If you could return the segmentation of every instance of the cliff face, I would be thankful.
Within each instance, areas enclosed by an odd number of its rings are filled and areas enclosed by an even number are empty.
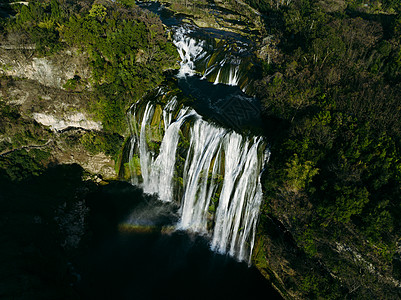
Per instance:
[[[37,57],[34,55],[35,45],[26,45],[26,46],[7,44],[0,45],[0,73],[3,75],[34,80],[42,85],[50,87],[62,89],[68,80],[78,76],[83,79],[89,79],[91,71],[87,62],[87,56],[83,53],[79,53],[74,49],[61,51],[51,56],[43,57]]]
[[[3,118],[9,120],[8,124],[3,122],[0,132],[0,155],[5,157],[16,150],[38,148],[51,154],[45,164],[51,163],[70,164],[75,163],[80,165],[91,174],[99,174],[102,178],[111,179],[116,178],[117,174],[114,168],[115,163],[112,157],[97,149],[91,149],[90,144],[85,136],[99,136],[103,135],[101,122],[95,119],[89,108],[89,103],[92,97],[89,84],[90,72],[88,61],[85,55],[77,53],[73,50],[66,50],[49,57],[36,57],[29,47],[20,47],[16,45],[3,45],[0,49],[0,58],[2,78],[0,89],[0,97],[3,110]],[[74,78],[80,78],[81,86],[70,91],[65,88],[68,81]],[[14,115],[4,112],[12,110]]]

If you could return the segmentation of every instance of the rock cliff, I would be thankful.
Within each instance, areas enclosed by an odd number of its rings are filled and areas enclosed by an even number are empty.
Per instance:
[[[90,132],[96,135],[102,136],[102,125],[89,110],[89,103],[93,97],[88,82],[90,78],[90,70],[87,58],[84,54],[78,54],[73,50],[65,50],[51,56],[43,57],[35,57],[32,47],[20,47],[16,45],[1,45],[0,50],[0,61],[2,78],[0,88],[1,105],[14,112],[14,116],[3,112],[4,119],[9,118],[9,124],[2,124],[0,134],[0,155],[5,156],[19,149],[39,148],[52,154],[45,163],[72,164],[79,164],[89,173],[105,179],[115,179],[117,174],[114,168],[115,162],[113,158],[101,151],[90,149],[90,143],[84,143],[84,137]],[[79,77],[86,85],[73,91],[65,88],[66,82],[75,77]]]

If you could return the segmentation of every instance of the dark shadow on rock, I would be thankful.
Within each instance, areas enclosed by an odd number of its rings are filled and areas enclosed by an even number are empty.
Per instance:
[[[1,228],[0,239],[2,243],[0,259],[2,284],[0,291],[0,298],[5,299],[69,299],[76,298],[76,294],[71,288],[70,284],[73,280],[68,259],[74,252],[69,250],[66,243],[70,234],[67,224],[62,224],[61,219],[72,216],[71,210],[85,189],[91,188],[81,181],[83,170],[77,165],[65,165],[47,169],[40,176],[28,176],[20,181],[12,181],[5,170],[0,170],[0,220]],[[82,235],[84,235],[84,228],[80,228]],[[79,229],[75,233],[79,236]],[[75,227],[78,224],[70,224]]]

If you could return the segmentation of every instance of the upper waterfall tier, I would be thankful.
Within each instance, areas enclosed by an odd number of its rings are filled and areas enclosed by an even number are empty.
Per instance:
[[[228,129],[222,128],[205,121],[196,111],[183,105],[176,97],[159,89],[154,101],[144,100],[134,105],[129,113],[132,135],[129,146],[129,159],[126,166],[130,171],[133,184],[140,184],[146,193],[155,194],[163,201],[174,202],[179,206],[180,219],[177,228],[210,235],[212,249],[222,253],[227,253],[241,261],[250,261],[258,216],[262,195],[260,176],[263,167],[268,157],[268,152],[263,138],[256,136],[245,136]]]
[[[245,92],[249,95],[253,95],[252,83],[260,71],[260,67],[254,54],[254,42],[244,36],[237,33],[211,28],[200,28],[193,24],[181,21],[185,16],[175,15],[158,2],[138,2],[142,8],[147,9],[158,15],[162,21],[169,29],[172,34],[173,41],[176,46],[181,59],[180,63],[181,67],[178,73],[178,78],[184,78],[188,76],[199,75],[204,79],[215,84],[223,84],[240,87]]]
[[[207,39],[206,34],[194,25],[181,25],[173,28],[174,33],[173,38],[181,59],[178,77],[182,78],[186,76],[191,76],[195,74],[199,74],[205,79],[216,84],[220,83],[234,86],[238,86],[245,92],[250,92],[250,84],[252,80],[252,73],[255,72],[253,56],[250,50],[250,41],[241,40],[236,40],[235,42],[231,39],[215,32],[213,37],[210,32]]]

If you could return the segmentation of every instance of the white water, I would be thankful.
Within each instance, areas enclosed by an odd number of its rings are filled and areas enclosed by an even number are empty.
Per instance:
[[[197,59],[201,59],[206,53],[203,48],[204,42],[199,40],[199,42],[192,38],[186,35],[191,31],[183,27],[179,27],[175,32],[174,36],[174,40],[173,42],[177,48],[179,54],[181,59],[180,65],[180,69],[178,75],[180,78],[184,77],[188,75],[191,76],[195,74],[195,64],[194,64]]]
[[[219,68],[218,72],[215,79],[214,84],[215,85],[220,83],[219,80],[220,74],[221,72],[221,68]]]
[[[192,31],[185,27],[179,27],[175,29],[174,38],[174,43],[181,58],[180,69],[177,76],[180,78],[185,78],[185,76],[192,76],[197,73],[195,66],[195,62],[200,60],[206,57],[207,62],[211,56],[205,49],[206,46],[204,41],[197,40],[189,36]],[[239,85],[239,72],[241,60],[237,58],[232,57],[229,59],[224,59],[218,63],[209,65],[204,71],[202,78],[207,79],[210,74],[214,72],[218,72],[214,80],[214,84],[218,84],[220,83],[235,86]],[[228,72],[228,78],[222,78],[221,74],[223,69]]]
[[[260,179],[260,173],[267,159],[267,154],[262,138],[258,137],[246,137],[234,132],[208,123],[193,110],[185,107],[180,109],[175,119],[173,115],[176,104],[174,99],[165,106],[163,113],[164,134],[158,154],[152,153],[147,144],[147,128],[152,120],[155,109],[154,104],[147,104],[141,120],[136,116],[135,110],[131,116],[134,124],[140,124],[140,130],[133,131],[134,135],[132,141],[137,143],[141,172],[141,180],[136,179],[132,182],[142,182],[142,187],[146,193],[155,194],[163,201],[176,201],[180,206],[179,210],[181,217],[177,225],[178,229],[191,231],[208,235],[211,239],[211,248],[221,253],[227,253],[241,261],[250,261],[262,194]],[[185,121],[190,128],[186,137],[189,141],[184,167],[180,171],[177,167],[176,157],[181,130]],[[181,187],[174,178],[182,178]],[[177,200],[177,192],[180,188],[182,196]]]
[[[170,102],[163,112],[163,116],[165,128],[165,133],[160,147],[160,151],[158,155],[148,150],[147,139],[148,134],[146,130],[149,125],[154,113],[154,107],[148,102],[141,124],[140,135],[132,141],[139,140],[139,153],[142,182],[142,186],[145,193],[156,194],[164,201],[173,201],[173,180],[175,165],[175,155],[177,148],[180,127],[187,117],[195,112],[186,108],[182,109],[179,113],[177,120],[171,123],[172,117],[172,111],[170,110],[174,103]],[[139,182],[136,178],[133,182]]]
[[[249,140],[243,141],[241,135],[235,134],[225,143],[225,153],[226,151],[224,181],[215,220],[215,224],[212,242],[212,249],[223,253],[229,251],[230,255],[239,257],[242,260],[247,260],[248,250],[246,243],[249,238],[251,243],[250,248],[252,252],[257,219],[262,198],[262,193],[260,179],[260,170],[264,161],[258,160],[258,147],[261,139],[255,137],[251,146]]]
[[[239,82],[239,65],[235,66],[230,66],[229,78],[228,85],[235,86],[237,86]]]
[[[190,147],[188,152],[184,169],[183,182],[185,190],[181,207],[181,220],[178,226],[182,229],[187,229],[199,232],[207,232],[207,221],[209,206],[211,203],[211,198],[216,188],[215,179],[218,175],[220,169],[221,141],[226,133],[224,129],[211,126],[200,118],[198,118],[191,129],[190,134],[191,134]],[[210,183],[207,182],[210,175]],[[208,173],[211,169],[211,174]]]

